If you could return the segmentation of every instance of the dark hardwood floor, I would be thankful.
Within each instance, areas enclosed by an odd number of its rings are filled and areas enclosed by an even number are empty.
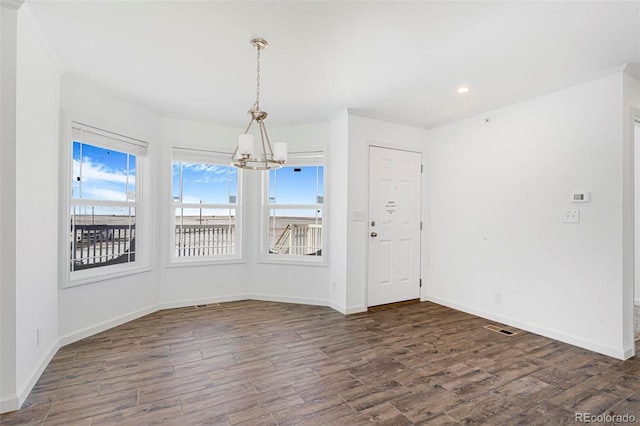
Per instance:
[[[156,424],[179,425],[361,425],[458,424],[521,425],[576,423],[576,413],[632,415],[640,422],[640,359],[634,358],[623,362],[523,331],[510,337],[484,328],[487,320],[427,302],[386,307],[362,314],[346,316],[324,307],[253,301],[243,301],[198,308],[193,307],[160,311],[61,348],[43,374],[21,410],[0,416],[0,425],[145,425]]]

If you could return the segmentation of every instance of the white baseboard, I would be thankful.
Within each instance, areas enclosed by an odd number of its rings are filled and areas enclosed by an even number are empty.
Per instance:
[[[18,410],[20,408],[19,397],[15,394],[10,395],[4,395],[0,396],[0,414]]]
[[[209,304],[212,304],[228,302],[232,302],[250,299],[252,297],[247,294],[236,294],[238,295],[223,296],[211,297],[207,298],[191,299],[187,299],[178,301],[166,302],[162,302],[156,305],[156,311],[166,309],[184,308],[185,307]]]
[[[624,356],[623,360],[625,360],[635,356],[635,348],[629,348],[624,351]]]
[[[352,314],[365,312],[367,311],[367,307],[363,305],[357,305],[359,306],[354,306],[346,308],[346,310],[345,314]]]
[[[20,407],[24,403],[31,392],[33,388],[44,371],[57,352],[60,347],[60,341],[58,340],[53,344],[38,364],[31,374],[29,379],[18,392],[18,402]]]
[[[326,302],[326,306],[331,308],[340,313],[344,315],[346,315],[346,311],[347,312],[345,307],[334,302],[329,300],[329,301]]]
[[[247,300],[254,300],[287,303],[302,304],[318,306],[327,306],[345,315],[357,313],[366,312],[367,308],[363,306],[345,307],[337,304],[329,300],[310,298],[303,298],[284,296],[279,296],[259,294],[238,294],[238,295],[210,298],[182,300],[183,301],[161,303],[157,305],[157,310],[164,309],[172,309],[205,304],[220,303]]]
[[[146,308],[127,314],[121,316],[80,330],[75,332],[69,333],[59,338],[59,347],[61,347],[112,328],[141,317],[152,313],[158,310],[158,305],[153,305]]]
[[[524,322],[511,318],[463,305],[447,300],[434,297],[426,297],[425,300],[455,309],[464,312],[524,330],[596,352],[612,357],[623,360],[628,358],[633,350],[614,347],[604,345],[588,340],[579,338],[554,330],[547,329],[536,325]]]
[[[248,297],[248,299],[253,300],[265,301],[285,303],[289,303],[309,305],[320,306],[327,306],[327,300],[321,299],[307,298],[303,298],[283,296],[265,295],[257,294],[253,294]]]
[[[244,300],[258,300],[288,303],[305,304],[323,306],[329,306],[327,301],[320,299],[300,298],[280,296],[249,294],[236,294],[238,295],[220,296],[210,298],[188,299],[178,301],[164,302],[118,317],[78,331],[70,333],[60,337],[57,348],[61,347],[82,339],[110,329],[149,314],[165,309],[171,309],[206,304],[230,302]]]

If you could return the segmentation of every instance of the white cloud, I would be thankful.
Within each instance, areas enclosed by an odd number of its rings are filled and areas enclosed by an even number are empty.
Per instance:
[[[198,163],[182,163],[183,171],[183,180],[187,182],[198,183],[222,183],[227,182],[229,173],[233,174],[238,172],[234,169],[230,169],[228,165],[221,165]],[[184,173],[188,171],[190,173]]]
[[[78,184],[78,177],[82,190],[79,197],[86,199],[116,201],[127,201],[127,196],[126,192],[127,188],[132,191],[135,187],[135,171],[131,171],[127,181],[127,171],[113,169],[102,163],[94,163],[91,158],[85,156],[81,164],[79,160],[73,159],[73,178],[74,184]]]
[[[83,198],[88,199],[98,200],[115,201],[126,201],[126,194],[121,191],[111,189],[94,187],[92,186],[85,186],[83,189]]]
[[[201,199],[191,196],[183,196],[183,200],[182,202],[186,204],[197,204],[201,202]]]
[[[93,163],[92,159],[85,156],[82,162],[82,172],[80,175],[80,161],[73,159],[73,167],[74,181],[77,177],[81,177],[83,183],[92,181],[118,183],[127,183],[127,178],[126,171],[109,169],[105,164],[99,163]],[[132,173],[129,177],[129,183],[133,185],[135,182],[135,177]]]

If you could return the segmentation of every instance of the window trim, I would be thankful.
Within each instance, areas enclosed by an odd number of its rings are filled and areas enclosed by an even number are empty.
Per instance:
[[[171,180],[169,198],[169,247],[167,267],[172,268],[190,266],[202,266],[240,263],[244,263],[243,250],[243,243],[242,220],[243,216],[242,201],[243,176],[242,171],[238,168],[237,179],[237,187],[236,204],[212,203],[208,204],[178,203],[173,202],[173,165],[175,161],[194,163],[222,165],[229,165],[232,154],[223,152],[194,148],[172,147],[170,160]],[[176,210],[180,206],[187,208],[230,208],[235,209],[235,242],[235,253],[231,255],[183,256],[175,256],[175,244]]]
[[[269,172],[264,172],[262,176],[262,186],[260,232],[261,237],[258,249],[258,263],[315,266],[326,266],[328,262],[328,214],[327,167],[326,162],[327,154],[325,149],[309,149],[311,150],[289,153],[285,167],[322,165],[323,169],[323,203],[303,204],[281,204],[276,206],[285,209],[307,209],[322,208],[322,252],[321,256],[301,255],[285,255],[269,253],[269,233],[270,211],[274,205],[269,203]]]
[[[63,289],[151,271],[150,261],[151,233],[151,219],[149,215],[150,195],[149,180],[149,160],[150,144],[142,139],[134,136],[123,136],[133,132],[125,131],[119,131],[116,127],[76,114],[72,116],[63,111],[61,115],[60,151],[61,165],[59,186],[63,202],[59,203],[59,242],[58,259],[59,271],[58,275],[59,287]],[[126,151],[136,156],[136,180],[135,184],[136,198],[135,204],[136,230],[136,261],[76,271],[70,271],[70,256],[69,215],[73,205],[71,184],[73,177],[73,154],[74,132],[73,127],[82,126],[95,132],[102,136],[107,136],[119,141],[109,147],[122,152],[124,144],[131,140],[131,150]],[[87,204],[110,204],[102,200],[87,200]],[[90,145],[104,147],[104,144],[98,144],[87,141],[82,141]]]

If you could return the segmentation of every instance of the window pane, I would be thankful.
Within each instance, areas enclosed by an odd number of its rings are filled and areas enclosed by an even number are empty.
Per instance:
[[[323,184],[323,166],[289,166],[270,171],[269,178],[269,203],[274,204],[311,204],[322,203],[324,191]]]
[[[322,209],[305,209],[301,210],[285,209],[270,209],[269,228],[270,253],[277,254],[302,255],[322,255]]]
[[[173,195],[173,199],[183,203],[223,204],[235,203],[237,195],[237,169],[227,165],[223,165],[196,163],[174,162],[174,173],[173,180],[174,184]],[[179,193],[180,189],[180,169],[182,173],[182,194]]]
[[[70,270],[73,271],[135,261],[135,207],[111,207],[87,205],[77,205],[71,207],[70,218]]]
[[[135,178],[136,160],[134,155],[77,142],[73,142],[73,166],[72,199],[87,199],[117,201],[135,201]]]
[[[228,255],[235,254],[236,240],[236,209],[198,209],[176,208],[175,213],[176,218],[175,235],[175,252],[177,257],[194,256]]]
[[[128,155],[129,167],[129,178],[127,181],[127,201],[135,201],[136,197],[135,187],[136,165],[137,161],[135,155]]]
[[[172,202],[176,203],[180,203],[180,182],[181,166],[181,162],[173,162],[172,167]]]

